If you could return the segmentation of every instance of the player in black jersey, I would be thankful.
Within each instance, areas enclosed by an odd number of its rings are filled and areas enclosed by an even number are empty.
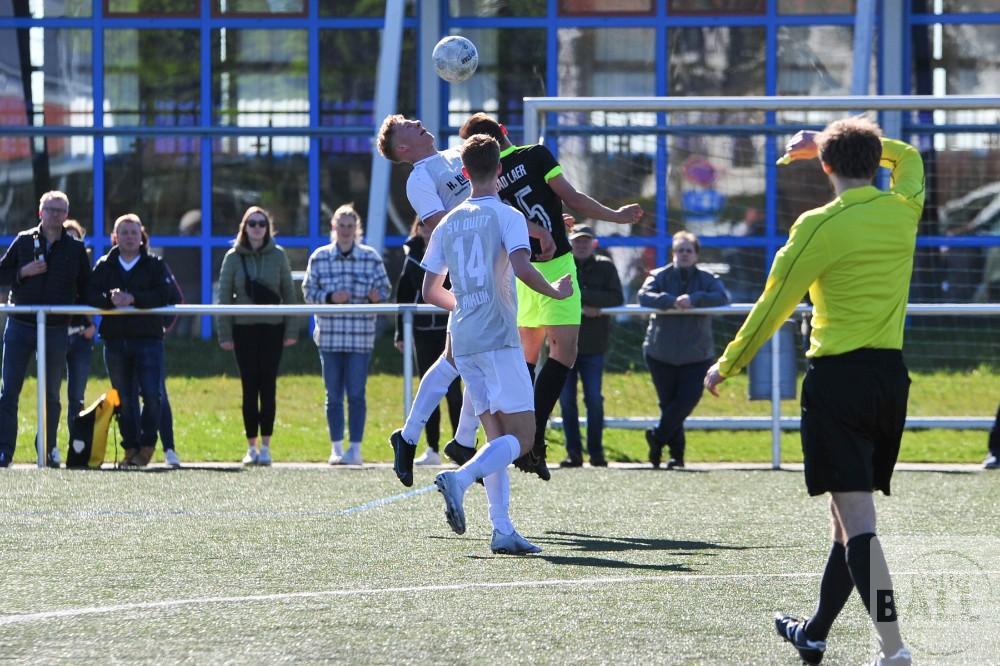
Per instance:
[[[549,349],[548,359],[535,378],[534,395],[536,425],[534,449],[531,454],[514,462],[523,471],[533,471],[546,481],[550,476],[545,461],[544,431],[549,418],[577,356],[577,343],[582,311],[575,265],[563,218],[563,203],[583,217],[633,225],[644,213],[638,204],[629,204],[616,209],[610,209],[574,187],[563,175],[561,167],[549,150],[541,145],[515,146],[508,140],[505,128],[483,112],[470,116],[459,132],[462,139],[477,134],[487,134],[497,140],[501,149],[501,172],[498,190],[502,200],[521,211],[529,222],[535,222],[548,231],[556,248],[551,259],[543,260],[541,253],[543,246],[538,239],[532,238],[532,261],[537,269],[551,280],[568,273],[574,277],[574,296],[561,301],[542,296],[518,283],[518,327],[526,361],[533,377],[542,346],[548,339]]]

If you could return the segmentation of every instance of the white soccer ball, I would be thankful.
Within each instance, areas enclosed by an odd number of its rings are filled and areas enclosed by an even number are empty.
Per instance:
[[[471,77],[477,69],[479,56],[476,46],[467,38],[459,36],[449,36],[440,40],[435,46],[432,53],[432,57],[436,72],[442,79],[451,83],[460,83]]]

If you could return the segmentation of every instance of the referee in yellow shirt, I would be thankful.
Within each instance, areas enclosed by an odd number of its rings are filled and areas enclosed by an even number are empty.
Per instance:
[[[821,661],[830,627],[856,587],[876,627],[881,647],[873,665],[911,664],[910,653],[901,639],[888,567],[878,539],[873,493],[877,488],[887,495],[904,428],[910,380],[902,356],[904,321],[918,224],[924,203],[924,171],[919,152],[904,142],[881,138],[879,125],[860,116],[835,121],[819,133],[801,131],[792,138],[780,163],[818,157],[837,195],[826,205],[803,213],[791,228],[788,241],[776,255],[764,291],[731,343],[705,377],[706,389],[718,396],[718,385],[741,370],[790,315],[807,291],[814,306],[807,372],[803,381],[801,433],[807,491],[813,496],[830,492],[833,543],[820,584],[820,599],[815,613],[805,621],[779,613],[775,618],[777,633],[796,647],[802,660],[815,664]],[[879,165],[891,169],[891,191],[882,191],[871,185]]]

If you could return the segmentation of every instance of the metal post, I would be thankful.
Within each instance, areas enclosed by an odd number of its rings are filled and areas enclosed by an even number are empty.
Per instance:
[[[385,7],[385,22],[381,34],[381,44],[376,76],[377,86],[375,94],[374,120],[377,128],[386,116],[396,112],[401,48],[405,7],[404,0],[387,0]],[[387,206],[389,195],[391,163],[378,155],[377,150],[373,150],[366,231],[366,242],[380,252],[384,249]]]
[[[39,310],[36,315],[37,328],[36,337],[37,397],[37,439],[36,443],[37,463],[38,468],[43,469],[47,466],[46,445],[47,440],[46,377],[46,318],[44,310]]]
[[[408,416],[411,408],[413,397],[413,360],[412,356],[413,348],[413,322],[414,314],[411,309],[402,309],[403,333],[403,346],[404,398],[404,421]]]
[[[780,356],[781,346],[780,339],[781,327],[772,337],[770,342],[771,350],[771,423],[772,445],[772,469],[777,470],[781,468],[781,397]]]
[[[872,45],[874,40],[876,7],[874,0],[857,0],[855,15],[853,50],[852,95],[868,95],[870,79]]]

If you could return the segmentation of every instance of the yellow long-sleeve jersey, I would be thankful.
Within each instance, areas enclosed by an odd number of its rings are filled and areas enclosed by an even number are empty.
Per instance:
[[[891,189],[884,192],[871,185],[847,190],[825,206],[802,213],[791,229],[787,243],[777,252],[764,291],[718,362],[723,377],[738,373],[794,310],[808,290],[814,308],[808,357],[832,356],[861,348],[902,349],[906,305],[911,277],[916,235],[925,197],[923,161],[917,149],[899,140],[883,139],[881,165],[892,170]]]

